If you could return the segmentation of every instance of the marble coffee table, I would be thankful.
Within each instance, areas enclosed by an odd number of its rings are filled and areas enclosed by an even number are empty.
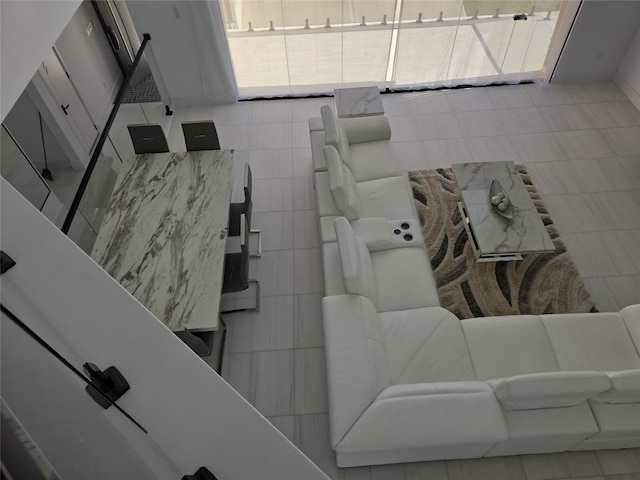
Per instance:
[[[522,254],[554,251],[555,247],[520,176],[514,163],[510,162],[463,163],[451,165],[462,195],[462,201],[458,205],[465,221],[465,226],[478,261],[493,261],[522,260]],[[489,190],[493,179],[498,179],[513,204],[513,218],[506,218],[498,213],[491,204]]]
[[[337,118],[347,118],[361,116],[384,115],[384,110],[378,87],[373,86],[363,87],[341,88],[333,90],[336,104]]]

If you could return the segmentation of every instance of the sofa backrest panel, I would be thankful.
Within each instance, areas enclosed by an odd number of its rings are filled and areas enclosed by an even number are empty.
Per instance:
[[[326,352],[331,434],[331,442],[334,449],[351,427],[379,394],[390,384],[390,376],[383,336],[377,313],[372,303],[364,297],[353,295],[338,295],[323,298],[323,317]]]
[[[530,315],[491,317],[466,319],[461,322],[477,378],[481,380],[486,380],[523,374],[555,371],[559,369],[553,348],[543,324],[538,316]]]
[[[475,380],[472,364],[460,323],[455,315],[440,307],[421,308],[379,313],[391,375],[392,385],[437,382],[447,382]]]
[[[541,316],[557,358],[560,369],[566,371],[588,370],[601,371],[614,371],[640,368],[640,357],[630,336],[624,321],[619,313],[590,313],[586,314],[553,314]]]
[[[335,219],[334,224],[346,288],[347,293],[364,296],[370,300],[374,306],[377,306],[377,293],[371,257],[364,241],[355,235],[351,226],[344,217],[339,217]]]
[[[636,403],[640,402],[640,369],[626,370],[618,372],[607,372],[612,385],[611,389],[597,396],[594,400],[603,403],[619,404],[620,403]]]
[[[610,389],[611,383],[606,373],[602,372],[578,371],[580,372],[550,372],[520,375],[488,382],[492,386],[497,397],[507,410],[526,410],[544,408],[557,408],[574,406]]]
[[[339,123],[333,111],[329,105],[325,105],[321,107],[321,115],[324,127],[325,135],[325,141],[327,145],[331,145],[336,149],[347,166],[353,169],[350,163],[350,150],[348,138],[343,128]]]
[[[323,152],[327,165],[330,189],[335,205],[348,220],[355,220],[360,218],[360,199],[355,179],[351,171],[343,163],[337,150],[331,145],[325,145]]]
[[[624,322],[635,346],[637,352],[640,356],[640,304],[635,305],[631,305],[624,308],[619,312]]]

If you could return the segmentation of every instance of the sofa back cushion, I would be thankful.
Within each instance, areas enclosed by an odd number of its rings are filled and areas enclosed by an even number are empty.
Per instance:
[[[334,220],[334,225],[346,289],[347,293],[364,296],[370,300],[373,305],[377,307],[377,296],[373,268],[371,258],[368,250],[363,240],[356,236],[349,222],[343,217],[339,217]]]
[[[492,386],[497,397],[506,410],[521,410],[566,407],[573,406],[604,392],[611,388],[611,382],[606,373],[591,371],[576,371],[572,372],[550,372],[520,375],[502,379],[491,380],[487,382]]]
[[[332,145],[339,153],[342,160],[347,166],[353,170],[351,163],[350,148],[347,135],[343,128],[339,123],[333,111],[329,105],[325,105],[321,107],[321,113],[325,134],[325,141],[327,145]]]
[[[336,149],[330,145],[324,146],[324,155],[326,160],[329,179],[330,190],[335,204],[339,211],[349,220],[354,220],[360,218],[360,198],[354,176],[348,167],[344,166]]]
[[[617,372],[609,372],[609,377],[611,381],[612,385],[611,389],[597,396],[594,400],[603,403],[636,403],[640,402],[640,369],[636,369]]]

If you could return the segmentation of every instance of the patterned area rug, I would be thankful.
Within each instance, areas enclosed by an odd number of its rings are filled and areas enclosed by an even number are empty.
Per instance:
[[[518,166],[519,172],[557,249],[553,253],[523,255],[523,260],[519,261],[477,263],[456,203],[462,199],[451,168],[408,172],[418,214],[437,285],[441,305],[462,319],[483,316],[555,313],[575,313],[596,311],[595,306],[584,284],[524,167]]]

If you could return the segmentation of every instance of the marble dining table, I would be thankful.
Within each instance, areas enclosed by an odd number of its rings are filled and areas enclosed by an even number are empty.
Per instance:
[[[218,314],[223,276],[225,244],[227,235],[229,206],[232,192],[233,150],[181,152],[136,155],[123,161],[106,213],[91,254],[94,260],[172,331],[213,331],[218,329]]]

